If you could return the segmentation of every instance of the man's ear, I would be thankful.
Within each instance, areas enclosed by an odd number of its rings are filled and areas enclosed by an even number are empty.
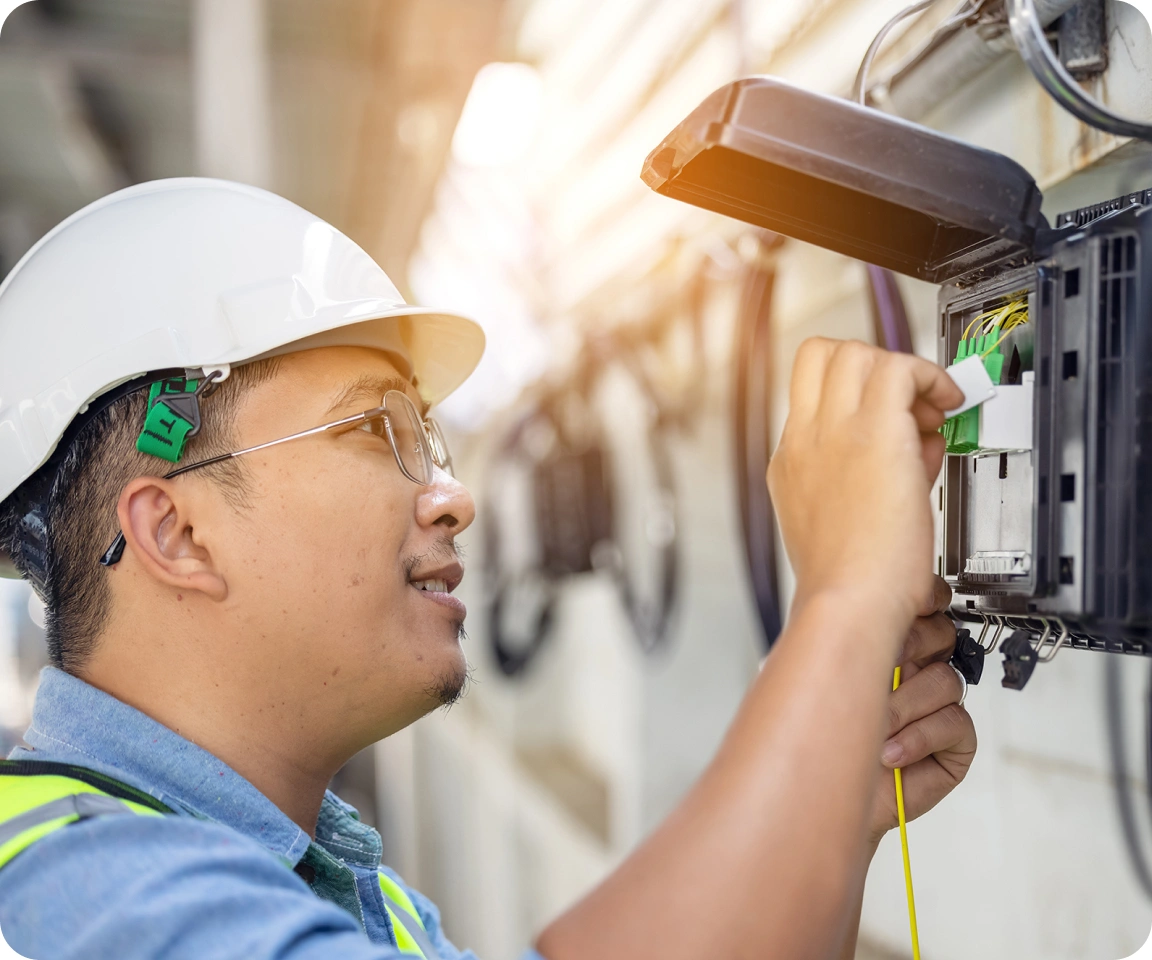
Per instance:
[[[189,500],[171,482],[160,478],[143,476],[134,479],[123,488],[117,507],[117,513],[127,547],[142,570],[156,581],[175,590],[200,592],[211,600],[222,601],[228,596],[227,584],[217,568],[209,551],[196,535],[189,514]]]

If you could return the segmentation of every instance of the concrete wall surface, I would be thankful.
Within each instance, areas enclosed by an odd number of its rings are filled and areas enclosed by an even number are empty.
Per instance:
[[[492,931],[482,919],[449,925],[458,939],[494,956],[512,956],[549,913],[578,894],[668,812],[708,760],[756,667],[761,644],[739,540],[730,422],[732,334],[745,226],[651,194],[637,178],[644,155],[710,90],[739,75],[764,71],[831,94],[846,94],[868,39],[903,4],[895,2],[590,3],[538,0],[526,6],[519,37],[505,57],[534,65],[543,98],[531,145],[518,160],[494,169],[450,163],[410,268],[420,297],[469,308],[485,322],[498,352],[474,387],[444,409],[468,449],[460,474],[482,491],[500,459],[496,438],[531,403],[539,382],[561,380],[577,345],[593,331],[627,330],[657,314],[679,322],[668,306],[704,272],[706,347],[687,363],[667,360],[666,378],[683,390],[704,382],[697,419],[673,441],[683,568],[681,597],[668,650],[641,655],[608,577],[589,573],[563,586],[553,639],[523,678],[510,682],[493,670],[484,615],[482,536],[474,531],[470,580],[462,588],[473,609],[469,643],[477,680],[467,701],[416,726],[415,829],[422,841],[454,824],[450,849],[416,856],[411,865],[433,896],[496,910],[509,889],[525,926]],[[998,656],[967,700],[982,742],[969,780],[909,831],[924,956],[933,960],[968,958],[1112,960],[1135,952],[1152,928],[1152,905],[1136,880],[1118,819],[1106,720],[1106,656],[1065,650],[1021,694],[1000,688]],[[1152,184],[1147,151],[1084,128],[1049,100],[1014,55],[1004,55],[959,88],[940,90],[922,122],[1021,161],[1046,191],[1048,214]],[[774,413],[778,429],[786,410],[787,375],[797,343],[814,334],[872,339],[861,266],[836,255],[792,242],[778,255]],[[910,957],[899,844],[890,836],[875,859],[865,896],[860,957]],[[1093,89],[1134,114],[1150,114],[1152,33],[1130,7],[1109,5],[1112,67]],[[1145,766],[1149,664],[1133,657],[1117,662],[1131,775],[1126,780],[1145,850],[1152,851],[1152,829]],[[935,359],[935,287],[901,278],[918,353]],[[550,752],[574,769],[570,794],[606,792],[607,826],[563,799],[567,790],[533,758]],[[889,75],[949,12],[946,4],[910,26],[876,62],[876,77]],[[617,387],[607,420],[610,434],[626,437],[646,415],[642,400]],[[495,801],[505,812],[476,830],[457,829]],[[555,822],[513,813],[552,796]],[[495,389],[511,400],[511,412],[476,413]],[[482,788],[483,798],[450,787],[458,774]],[[510,831],[492,865],[491,829]],[[446,876],[461,861],[475,881]],[[650,483],[635,478],[633,495],[642,498]],[[462,774],[471,762],[484,765],[485,773]]]

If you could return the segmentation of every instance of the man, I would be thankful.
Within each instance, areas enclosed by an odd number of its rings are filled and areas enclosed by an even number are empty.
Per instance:
[[[286,201],[250,187],[191,178],[132,187],[83,210],[44,238],[11,273],[0,292],[0,545],[46,601],[52,667],[44,673],[26,743],[0,771],[0,925],[13,948],[32,958],[458,958],[434,906],[380,864],[380,838],[325,787],[351,755],[460,695],[467,669],[460,643],[465,609],[451,594],[463,573],[454,545],[475,514],[427,410],[469,375],[483,342],[471,322],[407,306],[380,269],[343,235]],[[546,958],[851,957],[867,859],[895,818],[890,767],[903,765],[910,815],[924,813],[964,777],[976,744],[949,655],[954,641],[943,584],[931,577],[928,491],[943,454],[937,429],[959,393],[937,366],[855,344],[810,341],[797,356],[789,421],[772,472],[773,493],[798,583],[791,620],[708,771],[668,821],[587,898],[542,932],[536,948]],[[892,667],[901,661],[907,683],[889,695]]]

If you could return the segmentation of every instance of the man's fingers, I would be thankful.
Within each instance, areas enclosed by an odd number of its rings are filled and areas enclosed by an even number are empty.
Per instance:
[[[918,396],[913,402],[910,411],[917,423],[918,429],[923,433],[930,433],[938,431],[945,421],[944,411]]]
[[[801,343],[794,360],[790,396],[790,411],[806,421],[815,414],[821,399],[847,411],[855,409],[859,402],[881,405],[885,410],[911,413],[921,433],[930,433],[942,426],[944,411],[958,406],[963,400],[963,393],[938,365],[913,355],[887,352],[856,341],[838,341],[816,337]]]
[[[933,575],[931,592],[918,612],[919,617],[927,617],[938,612],[945,612],[950,608],[952,597],[952,590],[946,581],[941,576]]]
[[[947,769],[964,770],[976,749],[976,737],[974,725],[969,714],[960,706],[953,703],[905,727],[883,745],[881,761],[888,768],[909,766],[932,755]]]
[[[906,814],[909,821],[916,819],[933,808],[964,779],[974,758],[974,753],[963,754],[941,753],[902,767],[902,775]],[[891,811],[889,826],[894,827],[897,822],[893,789],[890,804]],[[892,778],[891,773],[886,772],[883,778],[886,787]]]
[[[925,476],[929,484],[934,483],[941,470],[946,449],[946,442],[942,433],[920,433],[922,459],[924,466]]]
[[[789,418],[802,423],[810,421],[815,415],[819,405],[827,368],[839,341],[815,337],[806,340],[799,346],[794,359],[790,389]]]
[[[889,696],[889,716],[887,736],[891,738],[906,727],[959,701],[963,693],[963,686],[955,671],[948,663],[936,662],[925,666]]]
[[[876,348],[855,340],[838,342],[828,361],[825,373],[825,382],[819,410],[820,415],[843,416],[853,413],[859,408],[865,385],[880,353]]]
[[[955,648],[956,636],[956,628],[950,617],[939,612],[928,616],[918,618],[912,623],[899,659],[903,667],[903,679],[911,679],[918,671],[909,668],[913,664],[921,669],[934,662],[949,660]]]
[[[886,353],[882,363],[878,362],[874,374],[870,377],[865,389],[863,401],[865,405],[881,407],[884,411],[912,411],[918,401],[941,412],[957,407],[964,401],[963,393],[940,366],[909,354]]]

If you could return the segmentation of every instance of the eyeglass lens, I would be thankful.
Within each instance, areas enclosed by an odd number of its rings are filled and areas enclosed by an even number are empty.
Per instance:
[[[438,424],[435,420],[429,418],[424,421],[424,425],[430,445],[433,461],[440,467],[454,476],[451,456],[445,439]]]
[[[402,469],[415,482],[423,484],[431,483],[433,471],[432,461],[422,422],[415,407],[409,398],[399,391],[388,391],[384,397],[384,406],[387,416],[386,423],[392,445]]]

